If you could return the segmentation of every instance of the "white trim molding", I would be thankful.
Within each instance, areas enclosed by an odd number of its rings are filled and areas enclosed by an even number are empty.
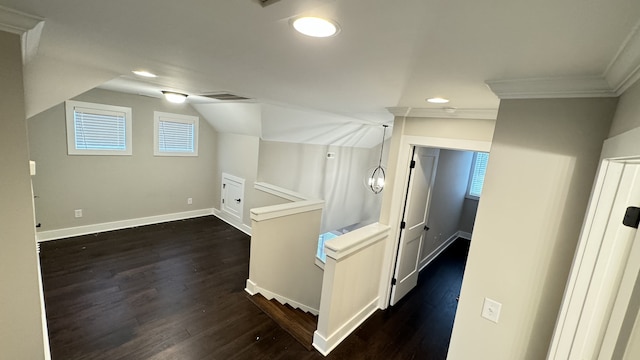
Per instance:
[[[3,31],[15,34],[21,35],[36,27],[39,23],[44,21],[43,18],[22,12],[2,6],[0,6],[0,31]]]
[[[446,119],[450,118],[488,120],[495,120],[497,117],[498,109],[468,109],[448,107],[436,108],[422,108],[400,107],[390,107],[386,109],[395,116],[406,117],[429,118],[435,118]]]
[[[326,356],[359,326],[373,314],[378,308],[378,303],[379,299],[376,297],[372,301],[346,322],[338,329],[326,338],[320,334],[317,330],[314,333],[312,345],[323,355]]]
[[[269,183],[261,182],[254,182],[254,189],[291,201],[295,201],[293,202],[300,201],[309,200],[311,199],[302,194],[286,189],[279,187]]]
[[[24,64],[28,63],[37,53],[44,24],[44,18],[32,15],[5,7],[0,6],[0,31],[3,31],[15,34],[20,35],[21,39],[22,59]]]
[[[254,221],[262,221],[294,214],[324,209],[324,201],[320,200],[304,200],[306,201],[301,201],[276,205],[269,206],[251,209],[251,219]]]
[[[634,199],[638,199],[638,189],[634,185],[637,174],[625,174],[625,169],[630,165],[637,164],[640,160],[640,127],[606,140],[603,147],[600,165],[585,218],[551,342],[547,359],[553,360],[575,359],[620,358],[612,355],[624,349],[629,335],[622,326],[627,314],[635,319],[637,315],[631,309],[630,297],[637,280],[640,248],[637,244],[638,232],[624,227],[621,223],[613,227],[610,222],[611,217],[623,216],[625,207]]]
[[[160,223],[199,217],[213,215],[213,209],[207,209],[195,210],[191,211],[146,217],[94,224],[76,227],[44,231],[37,232],[37,240],[39,242],[59,239],[84,235],[129,228]]]
[[[212,210],[212,214],[221,220],[241,231],[250,236],[251,236],[252,231],[251,227],[243,223],[238,223],[238,221],[234,219],[233,219],[224,212],[218,209],[214,208]]]
[[[288,304],[293,307],[312,314],[317,316],[319,314],[319,310],[310,307],[285,297],[270,291],[266,290],[262,288],[257,284],[249,279],[247,279],[245,291],[252,296],[257,294],[261,294],[268,300],[274,299],[283,305]]]
[[[616,97],[618,95],[604,78],[600,76],[593,76],[591,77],[559,78],[540,78],[522,79],[494,80],[486,81],[486,83],[495,94],[501,99],[534,99],[557,98],[574,98],[597,97]]]
[[[613,97],[619,96],[640,79],[640,20],[632,29],[603,73],[599,76],[572,77],[558,78],[539,78],[517,79],[489,80],[485,82],[500,99],[564,98]]]
[[[640,20],[629,34],[612,60],[604,73],[605,78],[613,90],[619,95],[623,93],[640,78]]]
[[[437,248],[432,252],[424,259],[420,263],[419,267],[419,271],[421,271],[440,255],[445,250],[457,239],[460,237],[462,238],[461,231],[458,231],[452,235],[446,240]]]
[[[356,252],[388,237],[389,230],[389,226],[377,223],[369,225],[342,235],[329,241],[325,242],[325,250],[327,257],[337,260],[347,257]]]

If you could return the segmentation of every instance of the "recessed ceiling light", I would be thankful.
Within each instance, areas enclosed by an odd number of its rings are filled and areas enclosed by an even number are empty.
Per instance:
[[[444,104],[449,102],[449,100],[444,98],[439,97],[435,97],[433,98],[429,98],[428,97],[427,102],[431,103],[440,104]]]
[[[336,35],[340,29],[337,23],[326,19],[315,17],[301,17],[293,20],[292,25],[294,29],[303,34],[308,36],[315,37],[330,37]]]
[[[165,97],[167,101],[174,103],[180,104],[185,102],[188,95],[181,93],[174,92],[168,91],[162,91],[162,92]]]
[[[135,70],[131,72],[134,73],[134,74],[142,77],[153,78],[157,77],[157,75],[147,71],[143,70]]]

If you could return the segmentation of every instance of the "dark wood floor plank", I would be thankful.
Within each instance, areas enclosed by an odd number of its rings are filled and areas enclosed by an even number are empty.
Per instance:
[[[302,345],[308,350],[312,350],[313,334],[317,327],[317,317],[303,311],[299,309],[295,309],[287,304],[281,304],[274,299],[268,300],[260,294],[256,294],[247,298],[252,302]]]
[[[248,236],[212,216],[140,227],[41,243],[43,283],[52,356],[53,360],[148,359],[166,360],[171,359],[326,359],[315,350],[308,351],[248,299],[244,287],[248,274],[250,240]],[[329,355],[327,359],[445,359],[446,355],[469,242],[458,240],[420,274],[418,287],[410,292],[398,305],[384,311],[378,311]]]

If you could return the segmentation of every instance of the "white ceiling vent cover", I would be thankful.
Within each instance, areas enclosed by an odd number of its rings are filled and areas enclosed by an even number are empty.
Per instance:
[[[230,93],[223,92],[225,93],[216,93],[206,94],[200,95],[200,96],[218,100],[223,101],[241,101],[252,100],[249,98]]]

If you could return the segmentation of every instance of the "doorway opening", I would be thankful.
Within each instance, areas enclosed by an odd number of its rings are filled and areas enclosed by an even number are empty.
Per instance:
[[[390,306],[393,306],[417,285],[419,273],[430,263],[459,238],[470,240],[483,181],[486,162],[476,161],[480,154],[487,154],[469,151],[413,146],[400,226],[400,233],[391,286]]]
[[[391,304],[391,297],[392,289],[390,285],[395,274],[401,233],[401,224],[404,212],[405,199],[408,191],[410,176],[410,167],[415,148],[431,148],[443,150],[452,150],[490,152],[491,141],[468,140],[464,139],[438,138],[418,136],[402,135],[400,139],[400,144],[398,150],[397,165],[394,171],[393,182],[390,187],[391,199],[388,222],[390,229],[389,236],[395,241],[386,249],[379,292],[381,296],[379,304],[383,310]]]

